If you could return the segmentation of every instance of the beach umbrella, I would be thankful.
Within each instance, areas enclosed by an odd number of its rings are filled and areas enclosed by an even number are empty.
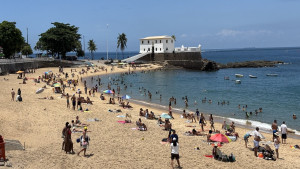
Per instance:
[[[123,97],[122,95],[122,99],[130,99],[132,98],[128,95],[124,95]]]
[[[255,134],[253,133],[257,130],[252,130],[254,131],[250,131],[245,134],[248,134],[252,136]],[[258,135],[261,139],[265,139],[265,137],[259,132],[258,131]]]
[[[112,94],[115,93],[111,90],[104,90],[103,93],[110,94]]]
[[[61,84],[60,83],[57,83],[53,84],[53,87],[61,87]]]
[[[222,134],[218,133],[219,134],[216,134],[210,137],[210,140],[217,142],[221,142],[228,143],[232,140],[231,139]]]
[[[159,116],[162,118],[169,119],[173,118],[171,116],[166,113],[163,113]]]

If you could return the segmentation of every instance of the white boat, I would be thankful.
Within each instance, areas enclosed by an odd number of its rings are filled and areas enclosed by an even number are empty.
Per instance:
[[[235,80],[236,85],[237,84],[241,84],[241,80]]]
[[[235,74],[236,77],[239,78],[243,77],[243,75],[241,74]]]
[[[278,74],[268,74],[265,76],[278,76]]]
[[[257,78],[257,76],[251,75],[248,76],[251,78]]]

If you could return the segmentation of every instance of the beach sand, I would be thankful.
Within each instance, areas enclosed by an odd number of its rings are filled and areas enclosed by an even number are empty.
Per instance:
[[[116,105],[107,104],[108,100],[102,102],[99,98],[99,93],[94,97],[90,97],[94,104],[90,105],[83,104],[83,108],[89,108],[91,112],[85,112],[75,111],[66,107],[66,98],[60,98],[60,94],[54,94],[50,86],[43,92],[35,95],[35,91],[46,84],[43,82],[35,84],[32,79],[27,81],[27,84],[18,84],[23,82],[17,78],[16,73],[0,77],[1,106],[0,117],[0,134],[6,139],[17,140],[26,145],[25,150],[18,150],[6,151],[6,155],[14,168],[170,168],[170,148],[169,144],[161,144],[161,139],[168,137],[168,132],[159,127],[156,120],[148,120],[143,117],[142,120],[148,127],[148,131],[140,131],[131,129],[136,127],[135,122],[139,117],[139,109],[147,107],[132,103],[134,109],[124,109]],[[288,138],[285,145],[281,144],[279,149],[280,157],[277,161],[266,160],[255,157],[253,152],[249,148],[245,148],[243,136],[248,130],[244,128],[235,128],[241,138],[234,142],[224,144],[220,150],[228,155],[232,153],[236,156],[236,162],[232,163],[226,163],[203,156],[212,154],[212,146],[204,142],[207,136],[184,136],[184,132],[193,129],[185,125],[197,125],[196,129],[200,130],[199,123],[186,123],[186,119],[182,119],[179,114],[174,114],[175,120],[170,120],[179,137],[180,153],[180,161],[183,168],[288,168],[300,168],[300,149],[290,149],[291,145],[300,144],[300,140],[292,139]],[[90,124],[88,128],[90,140],[90,145],[87,151],[88,157],[84,157],[82,152],[80,156],[76,154],[67,154],[61,149],[62,143],[61,133],[64,126],[67,121],[75,120],[77,114],[82,122]],[[26,74],[26,77],[33,78],[40,76],[46,71],[51,70],[55,73],[58,73],[58,68],[42,68],[37,70],[32,74]],[[22,91],[23,102],[11,101],[11,94],[10,94],[12,87],[16,93],[19,87]],[[118,118],[117,115],[125,115],[126,112],[131,114],[133,123],[129,124],[122,124],[116,122],[119,120],[124,120],[124,118]],[[82,135],[79,133],[73,133],[72,138],[74,145],[74,152],[79,152],[81,148],[75,140]],[[166,113],[166,111],[148,107],[148,109],[153,111],[157,115],[162,113]],[[123,72],[127,72],[128,68],[117,68],[111,73]],[[121,109],[123,113],[114,113],[108,112],[108,109]],[[86,122],[90,118],[99,118],[100,122]],[[265,141],[271,141],[271,134],[263,133],[266,138]],[[249,137],[248,147],[253,147],[253,137]],[[97,75],[106,74],[104,70],[96,73],[90,73],[87,75]],[[41,99],[37,98],[53,96],[55,100]],[[76,92],[66,87],[66,93],[72,94]],[[143,70],[152,69],[159,67],[154,65]],[[221,129],[221,124],[215,124],[216,129]],[[71,68],[64,68],[64,71],[70,73]],[[83,84],[78,87],[83,91]],[[193,150],[198,146],[201,150]],[[270,147],[274,149],[273,142]],[[111,72],[109,67],[107,72]],[[80,68],[76,68],[78,73]],[[10,79],[7,81],[3,78]],[[83,93],[82,96],[87,97]]]

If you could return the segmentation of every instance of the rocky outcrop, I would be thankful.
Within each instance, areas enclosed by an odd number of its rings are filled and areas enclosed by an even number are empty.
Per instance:
[[[278,64],[283,64],[283,62],[281,61],[247,61],[243,62],[238,62],[223,64],[218,64],[218,65],[220,69],[229,68],[251,68],[268,67],[274,67]]]

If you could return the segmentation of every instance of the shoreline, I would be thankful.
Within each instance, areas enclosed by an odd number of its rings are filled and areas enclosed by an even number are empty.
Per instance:
[[[1,85],[0,92],[4,94],[0,99],[4,106],[0,112],[0,134],[6,139],[10,139],[18,140],[22,143],[26,142],[26,149],[21,151],[6,151],[6,154],[14,168],[48,168],[95,168],[95,166],[102,168],[169,168],[170,156],[170,148],[168,144],[160,144],[161,140],[168,136],[168,132],[164,130],[158,125],[156,120],[147,120],[142,117],[142,121],[147,125],[148,131],[144,131],[132,130],[136,127],[135,121],[139,119],[139,108],[142,107],[154,111],[156,115],[166,112],[166,111],[132,103],[133,109],[124,109],[117,104],[115,105],[107,104],[108,100],[103,101],[99,99],[99,93],[96,93],[95,97],[90,97],[94,105],[83,104],[83,108],[89,108],[90,112],[83,112],[71,109],[66,107],[66,98],[58,94],[53,93],[52,88],[48,86],[42,93],[36,95],[35,91],[45,85],[44,81],[40,83],[35,83],[32,79],[44,74],[45,71],[52,70],[54,74],[58,74],[58,67],[36,69],[36,73],[26,75],[29,79],[26,84],[20,84],[23,79],[18,79],[16,74],[7,75],[0,78]],[[254,168],[258,165],[262,168],[276,167],[281,168],[289,168],[300,165],[300,161],[296,160],[300,155],[300,151],[289,147],[292,145],[299,144],[299,140],[288,137],[287,144],[281,144],[280,151],[281,159],[276,161],[277,162],[257,159],[249,149],[253,146],[251,137],[246,149],[242,136],[249,130],[237,127],[236,130],[240,134],[241,138],[234,142],[224,145],[219,149],[226,154],[232,153],[237,157],[235,163],[226,163],[205,157],[206,154],[211,154],[212,146],[207,144],[205,136],[185,136],[184,132],[192,130],[188,125],[195,125],[196,130],[201,129],[197,123],[186,123],[186,119],[181,119],[180,114],[174,113],[174,120],[170,120],[180,139],[180,159],[181,163],[184,168],[199,168],[199,163],[209,168],[241,168],[245,166],[250,168]],[[79,115],[81,121],[89,124],[88,130],[88,134],[91,139],[90,145],[87,151],[88,157],[67,154],[61,150],[62,141],[61,132],[66,121],[70,121]],[[20,87],[22,91],[23,102],[19,102],[11,101],[11,89],[12,87],[15,91]],[[124,115],[127,113],[131,114],[132,123],[124,124],[117,123],[118,120],[124,120],[116,115]],[[74,146],[74,151],[78,152],[82,149],[75,139],[80,137],[81,133],[72,133],[72,139]],[[94,76],[101,75],[106,75],[105,71],[90,73],[91,69],[88,74]],[[111,73],[122,72],[127,72],[129,69],[120,69],[118,68]],[[72,94],[77,92],[66,86],[66,93]],[[109,109],[121,109],[122,113],[108,112]],[[266,141],[271,140],[272,134],[264,134]],[[101,121],[95,122],[91,122],[87,120],[92,118],[97,118]],[[43,99],[38,98],[53,96],[55,100]],[[71,75],[71,68],[64,68],[64,71]],[[220,129],[221,125],[215,122],[215,128]],[[80,82],[77,88],[84,89]],[[205,133],[208,130],[209,126],[205,126]],[[195,147],[200,147],[200,151],[195,150]],[[273,143],[270,143],[271,148],[274,149]],[[83,97],[89,96],[82,93]],[[75,80],[78,72],[75,72]],[[149,71],[150,67],[144,69]],[[76,68],[78,71],[82,68]],[[261,145],[266,143],[261,142]]]
[[[249,120],[245,119],[239,119],[230,117],[226,117],[213,114],[214,119],[215,123],[219,123],[221,126],[224,120],[225,120],[227,124],[229,124],[233,121],[237,127],[238,127],[250,130],[255,130],[256,127],[259,127],[261,131],[265,133],[272,134],[271,125],[271,124],[266,123],[258,121]],[[160,110],[161,111],[165,111],[167,114],[168,110],[168,106],[164,106],[164,105],[147,101],[134,99],[130,99],[130,103],[136,103],[134,104],[141,107],[145,106]],[[290,128],[288,128],[289,137],[300,140],[300,132],[294,129]],[[181,107],[177,108],[179,107],[173,108],[172,106],[172,112],[176,113],[180,115],[182,114],[182,111],[186,108]],[[114,73],[109,73],[105,75],[95,75],[101,77],[108,75],[118,75],[121,73],[125,73],[123,72],[112,72]],[[200,110],[199,111],[204,113],[204,115],[208,120],[208,113]],[[84,78],[89,79],[92,77],[96,77],[91,75]],[[195,112],[193,111],[192,111],[187,108],[186,109],[187,112]],[[87,83],[89,83],[89,80],[87,80]],[[97,92],[101,94],[101,91]],[[259,125],[254,125],[254,124],[258,124]],[[117,95],[114,97],[118,97]],[[250,125],[248,124],[251,123]]]

